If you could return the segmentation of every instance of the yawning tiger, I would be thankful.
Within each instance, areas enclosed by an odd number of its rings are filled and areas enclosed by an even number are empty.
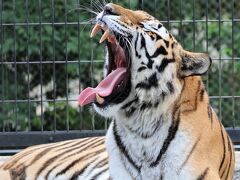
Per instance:
[[[104,6],[104,10],[97,15],[97,23],[92,32],[91,37],[95,36],[100,30],[104,32],[100,42],[106,41],[107,47],[105,70],[105,77],[96,88],[87,88],[80,95],[78,99],[80,105],[91,103],[99,114],[113,119],[106,136],[106,153],[104,143],[104,138],[100,137],[82,139],[32,147],[23,151],[1,166],[1,179],[39,179],[81,179],[85,180],[89,179],[138,180],[154,180],[158,179],[171,180],[190,180],[194,179],[201,180],[205,179],[212,180],[224,179],[228,180],[232,179],[234,167],[234,152],[232,143],[220,121],[209,104],[209,99],[200,76],[208,70],[211,64],[211,58],[206,54],[186,51],[182,47],[165,27],[155,18],[143,11],[133,11],[111,3]]]

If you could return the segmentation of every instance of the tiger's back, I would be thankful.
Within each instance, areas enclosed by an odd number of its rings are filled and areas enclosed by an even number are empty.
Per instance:
[[[108,179],[109,175],[108,170],[108,159],[105,147],[104,137],[95,137],[93,138],[86,138],[42,145],[33,146],[28,148],[21,152],[15,155],[8,161],[1,165],[0,168],[1,179],[6,180],[23,180],[25,179],[30,180],[61,179],[86,179],[86,177],[94,179]]]

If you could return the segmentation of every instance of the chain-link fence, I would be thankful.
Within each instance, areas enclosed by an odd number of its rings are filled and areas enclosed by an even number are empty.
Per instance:
[[[0,0],[0,120],[0,141],[5,143],[5,147],[21,146],[76,137],[89,133],[102,134],[107,127],[108,122],[95,114],[90,106],[82,108],[78,107],[76,98],[80,91],[87,86],[94,86],[102,77],[102,69],[104,56],[103,47],[99,45],[97,39],[90,39],[89,33],[94,21],[95,15],[88,12],[89,10],[100,11],[101,0],[92,1],[88,0],[40,0],[36,1],[24,0]],[[142,0],[120,0],[116,2],[132,9],[142,9],[148,12],[163,22],[185,49],[209,53],[213,60],[213,64],[209,72],[204,78],[205,84],[211,97],[211,104],[226,127],[238,127],[240,123],[240,115],[238,111],[240,107],[240,21],[240,3],[236,0],[219,0],[215,1],[205,0],[156,0],[152,1]]]

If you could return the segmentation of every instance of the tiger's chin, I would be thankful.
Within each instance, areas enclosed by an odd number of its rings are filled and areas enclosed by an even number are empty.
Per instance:
[[[116,114],[119,113],[120,107],[122,107],[118,104],[112,104],[112,105],[110,104],[103,107],[104,106],[100,106],[95,103],[93,103],[94,110],[100,115],[106,118],[111,118],[116,117]]]

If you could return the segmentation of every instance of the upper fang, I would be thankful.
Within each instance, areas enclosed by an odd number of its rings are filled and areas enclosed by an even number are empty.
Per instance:
[[[90,36],[91,38],[95,36],[101,29],[101,25],[100,24],[96,24],[92,30]]]

